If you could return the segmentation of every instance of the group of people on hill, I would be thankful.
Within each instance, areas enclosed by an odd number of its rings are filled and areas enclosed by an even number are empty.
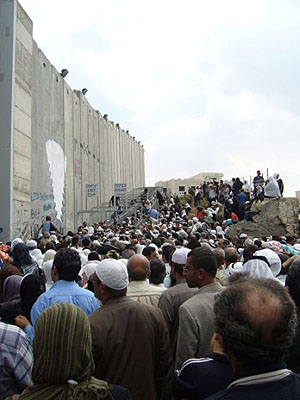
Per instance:
[[[41,236],[24,242],[19,237],[0,246],[0,366],[0,399],[131,399],[138,400],[175,399],[294,399],[300,396],[300,242],[298,235],[255,238],[243,233],[238,236],[230,235],[230,226],[236,219],[221,220],[223,204],[218,197],[202,207],[200,215],[196,198],[198,193],[188,194],[177,201],[176,196],[164,198],[156,212],[145,213],[145,220],[137,228],[135,218],[126,218],[123,222],[109,226],[102,222],[91,224],[85,222],[75,231],[62,235],[49,223],[41,226]]]

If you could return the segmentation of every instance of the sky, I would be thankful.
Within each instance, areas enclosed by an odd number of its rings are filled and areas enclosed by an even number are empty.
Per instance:
[[[87,98],[91,105],[130,133],[145,146],[146,185],[153,186],[156,181],[174,178],[185,178],[203,172],[222,172],[227,180],[238,177],[250,180],[259,168],[265,176],[278,172],[285,183],[284,196],[293,196],[300,187],[300,169],[297,162],[300,145],[300,0],[187,0],[183,1],[173,0],[84,0],[50,0],[19,0],[33,22],[33,36],[38,45],[57,69],[67,68],[70,74],[65,78],[73,89],[88,88]]]

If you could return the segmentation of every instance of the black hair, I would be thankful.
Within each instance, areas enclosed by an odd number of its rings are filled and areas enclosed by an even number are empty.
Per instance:
[[[54,258],[53,265],[57,268],[58,276],[60,280],[72,281],[76,280],[81,268],[81,260],[79,255],[77,251],[72,249],[66,248],[61,248],[56,254]]]
[[[144,248],[142,252],[142,256],[143,255],[146,257],[150,257],[151,254],[157,250],[153,247],[151,246],[147,246],[145,247]]]
[[[161,243],[162,244],[160,239],[158,238],[154,238],[153,240],[152,238],[152,243],[154,243],[159,249],[161,247]]]
[[[99,254],[95,251],[91,251],[88,255],[88,261],[94,260],[98,260],[99,262]]]
[[[71,240],[71,243],[73,247],[77,247],[79,242],[79,236],[75,235],[77,236],[73,236]]]
[[[149,279],[150,283],[155,284],[159,284],[163,283],[165,275],[166,275],[166,268],[164,263],[159,259],[154,259],[150,261],[150,266],[151,274]]]
[[[300,307],[300,256],[293,261],[293,262],[288,271],[286,278],[285,284],[288,288],[288,290],[297,307]]]
[[[50,249],[55,250],[56,248],[56,246],[54,242],[52,241],[51,241],[47,243],[45,247],[46,249],[46,251]]]
[[[207,246],[203,246],[193,249],[190,253],[189,251],[188,257],[190,258],[191,256],[191,263],[193,267],[193,268],[198,270],[201,268],[205,270],[211,277],[215,277],[216,276],[217,268],[217,261],[216,257],[211,249]]]
[[[88,246],[91,242],[90,238],[84,238],[83,237],[82,242],[83,247],[84,247]]]
[[[166,245],[162,247],[162,256],[164,256],[168,263],[170,262],[171,258],[171,257],[173,253],[176,249],[171,243],[170,245]]]
[[[234,263],[238,261],[239,257],[237,250],[233,247],[226,247],[224,251],[225,251],[225,261],[229,263]]]

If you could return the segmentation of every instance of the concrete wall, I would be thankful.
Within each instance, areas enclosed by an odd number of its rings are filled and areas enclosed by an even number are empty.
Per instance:
[[[32,127],[33,83],[33,43],[32,34],[33,24],[21,6],[17,6],[16,32],[15,51],[14,106],[14,127],[13,150],[13,219],[12,234],[17,236],[25,234],[30,231],[31,211],[31,189],[32,153],[35,149],[32,146],[32,137],[33,131]]]
[[[73,91],[32,39],[32,22],[19,4],[17,8],[15,65],[16,69],[15,76],[13,162],[13,224],[11,237],[28,234],[32,225],[35,231],[47,215],[51,216],[55,225],[62,231],[72,230],[82,222],[83,215],[77,212],[99,207],[108,201],[113,194],[114,183],[127,183],[128,190],[145,186],[144,159],[144,150],[131,135],[92,107],[80,91]],[[97,196],[87,197],[86,184],[96,184],[98,188]]]
[[[16,4],[10,0],[2,0],[0,3],[0,160],[1,182],[1,196],[0,219],[0,239],[7,241],[11,237],[13,213],[12,204],[13,182],[13,148],[14,126],[14,88],[15,66],[16,8]]]

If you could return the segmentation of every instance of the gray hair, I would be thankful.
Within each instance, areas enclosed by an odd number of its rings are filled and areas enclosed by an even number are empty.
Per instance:
[[[216,332],[222,336],[224,350],[231,352],[242,365],[256,365],[277,362],[281,360],[288,350],[292,342],[294,336],[297,323],[296,310],[293,302],[288,293],[280,283],[272,280],[251,278],[253,279],[244,279],[234,283],[217,295],[214,308],[215,312],[215,326]]]

